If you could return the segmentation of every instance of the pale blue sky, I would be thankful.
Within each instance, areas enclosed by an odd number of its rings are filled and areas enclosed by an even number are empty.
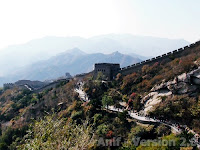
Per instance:
[[[140,27],[138,27],[140,31],[138,32],[144,35],[148,35],[165,37],[174,38],[183,38],[192,42],[196,40],[200,39],[200,20],[198,19],[200,15],[200,10],[199,8],[200,4],[200,0],[129,0],[130,5],[133,9],[133,15],[136,14],[139,24]]]
[[[3,1],[0,1],[0,49],[9,45],[24,43],[32,39],[39,38],[46,36],[74,36],[89,37],[102,34],[115,33],[128,33],[138,35],[162,37],[184,39],[193,42],[200,39],[200,23],[199,19],[200,13],[200,0],[9,0]]]

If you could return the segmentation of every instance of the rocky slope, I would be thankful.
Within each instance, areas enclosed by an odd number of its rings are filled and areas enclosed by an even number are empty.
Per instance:
[[[199,92],[200,84],[200,66],[199,68],[187,73],[184,73],[174,78],[173,80],[169,81],[164,81],[160,84],[156,85],[152,88],[150,93],[142,99],[142,103],[144,103],[144,111],[146,114],[152,110],[154,106],[154,105],[159,104],[162,100],[162,98],[160,97],[169,96],[173,94],[180,95],[186,94],[191,96],[195,96]]]

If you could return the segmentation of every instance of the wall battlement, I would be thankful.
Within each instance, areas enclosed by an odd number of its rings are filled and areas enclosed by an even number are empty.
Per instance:
[[[180,48],[171,52],[166,53],[159,56],[153,57],[155,58],[148,59],[144,61],[134,64],[122,68],[121,69],[119,64],[100,63],[95,64],[96,70],[91,71],[91,72],[79,74],[76,75],[75,78],[83,78],[89,74],[91,74],[92,73],[97,75],[98,71],[107,72],[107,76],[112,80],[117,73],[121,73],[123,75],[132,74],[130,73],[136,72],[139,70],[141,70],[144,65],[152,65],[157,62],[161,62],[163,61],[167,62],[171,61],[172,58],[178,58],[187,55],[194,49],[199,49],[200,51],[200,41],[198,41],[182,48]],[[4,89],[16,87],[15,86],[27,85],[31,85],[32,88],[32,85],[36,86],[38,90],[41,87],[39,86],[45,86],[40,84],[43,84],[38,82],[39,81],[35,81],[32,83],[32,81],[26,80],[21,80],[20,82],[12,83],[6,83],[3,85]],[[31,81],[32,84],[30,84]]]
[[[172,56],[174,58],[178,58],[185,55],[189,54],[190,50],[191,50],[198,47],[200,48],[200,41],[198,41],[182,48],[180,48],[171,52],[169,52],[165,54],[159,56],[153,57],[155,58],[148,59],[144,61],[124,67],[120,69],[120,73],[123,75],[126,75],[137,71],[141,69],[145,65],[151,65],[155,63],[156,62],[162,62],[164,59],[166,62],[171,60]]]
[[[3,85],[15,85],[12,83],[6,83]]]
[[[92,72],[78,74],[73,77],[77,78],[81,78],[94,72],[95,71],[90,71]]]
[[[15,85],[12,83],[6,83],[4,84],[3,85],[3,89],[9,89],[14,87]]]
[[[176,50],[174,50],[165,54],[160,55],[152,58],[150,59],[145,60],[141,62],[137,63],[121,68],[114,70],[114,74],[112,75],[112,79],[110,78],[112,80],[117,73],[121,73],[123,75],[127,75],[137,71],[141,70],[144,65],[152,65],[157,62],[162,62],[164,61],[165,63],[169,62],[173,59],[188,55],[190,52],[191,54],[191,50],[198,49],[199,49],[200,52],[200,41],[198,41],[182,48],[180,48]],[[96,68],[92,71],[88,73],[79,74],[74,77],[77,78],[83,78],[87,75],[91,73],[93,73],[94,76],[97,75],[98,69],[99,67],[99,72],[100,70],[103,74],[109,76],[107,75],[112,74],[113,71],[112,70],[114,68],[120,64],[102,63],[99,63],[95,64],[95,66]],[[106,70],[109,65],[112,69],[111,70],[110,72],[106,72]]]

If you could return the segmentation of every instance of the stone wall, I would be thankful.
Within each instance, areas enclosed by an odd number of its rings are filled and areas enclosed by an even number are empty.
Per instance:
[[[168,62],[175,58],[177,58],[188,55],[191,51],[195,49],[199,49],[200,51],[200,41],[197,42],[192,44],[188,46],[186,46],[183,48],[181,48],[177,50],[175,50],[166,54],[161,55],[147,60],[143,61],[139,63],[134,64],[123,68],[121,68],[120,73],[123,75],[132,74],[130,73],[137,72],[139,70],[141,70],[144,65],[152,65],[157,62],[164,62],[162,61]]]
[[[189,54],[192,52],[195,52],[192,50],[199,50],[200,52],[200,41],[198,41],[194,43],[189,45],[182,48],[180,48],[171,52],[169,52],[165,54],[149,59],[132,65],[122,68],[120,68],[117,72],[122,74],[123,75],[127,75],[137,71],[141,70],[144,65],[152,65],[157,62],[165,62],[165,63],[169,62],[173,59],[188,55]],[[77,78],[81,79],[83,78],[87,75],[93,72],[94,76],[97,75],[97,71],[95,74],[95,70],[92,71],[88,73],[85,73],[77,75],[74,77]],[[103,64],[107,64],[105,63],[100,63]]]
[[[78,74],[74,76],[74,79],[79,80],[81,80],[86,76],[90,74],[93,74],[95,72],[93,71],[86,73]]]
[[[14,87],[16,87],[24,89],[34,90],[39,89],[45,86],[46,84],[47,86],[47,83],[38,81],[23,80],[20,80],[14,83],[5,83],[3,86],[4,89],[10,89]]]
[[[104,63],[97,63],[96,65],[95,63],[94,74],[94,78],[95,78],[97,77],[99,72],[102,72],[103,74],[107,79],[108,80],[112,80],[116,76],[120,69],[120,64]]]
[[[5,90],[6,89],[10,89],[14,87],[14,84],[12,83],[6,83],[4,84],[3,85],[3,89]]]
[[[62,82],[64,81],[68,82],[71,80],[69,79],[59,79],[61,80],[57,80],[42,87],[33,91],[36,93],[37,93],[41,92],[45,90],[50,90],[48,89],[54,88]]]

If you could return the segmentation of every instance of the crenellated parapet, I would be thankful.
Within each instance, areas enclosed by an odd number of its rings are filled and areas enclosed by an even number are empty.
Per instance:
[[[148,59],[144,61],[124,67],[120,69],[120,73],[124,75],[131,74],[129,73],[135,72],[141,69],[145,65],[151,65],[155,63],[156,62],[162,62],[164,59],[166,62],[171,60],[172,56],[174,58],[178,58],[188,54],[192,51],[190,50],[192,50],[196,48],[200,48],[200,41],[198,41],[182,48],[180,48],[171,52],[169,52],[165,54],[159,56],[153,57],[155,58]]]
[[[12,83],[6,83],[4,84],[3,85],[3,89],[9,89],[14,87],[16,85]]]
[[[88,75],[94,72],[93,71],[86,73],[77,74],[73,77],[77,78],[80,78]]]

